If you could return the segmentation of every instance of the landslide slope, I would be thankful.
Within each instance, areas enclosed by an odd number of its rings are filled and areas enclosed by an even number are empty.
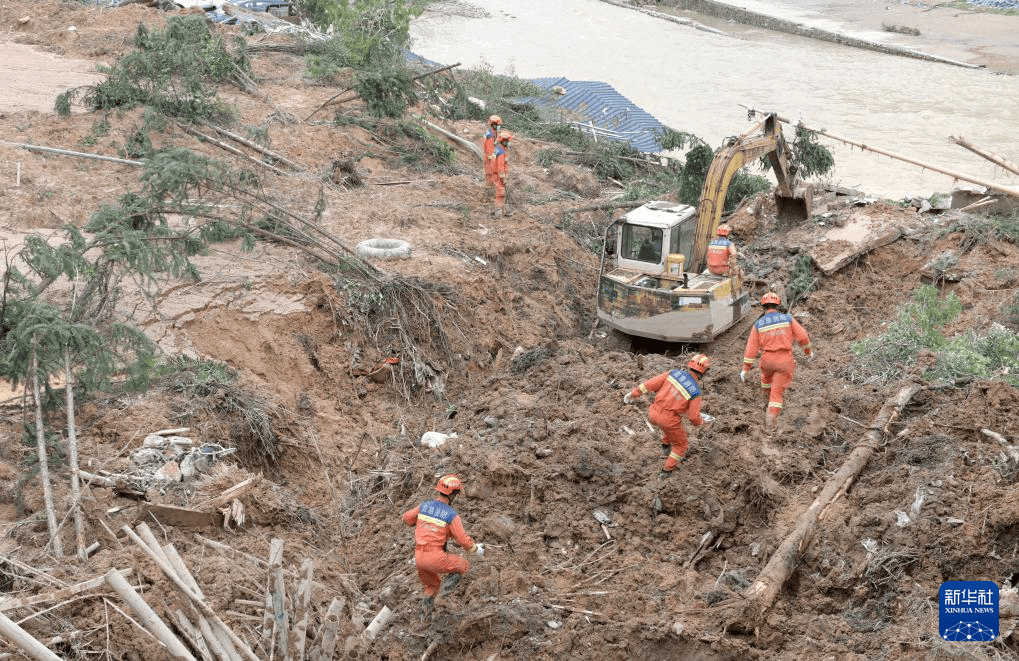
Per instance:
[[[85,490],[86,537],[101,546],[85,563],[53,556],[48,548],[42,498],[20,400],[6,401],[0,473],[0,588],[12,598],[37,594],[129,567],[148,602],[169,622],[176,607],[191,611],[159,570],[121,530],[141,519],[179,550],[215,612],[262,658],[270,658],[273,625],[262,614],[269,576],[264,565],[273,539],[283,540],[288,590],[295,595],[302,561],[314,561],[308,645],[317,644],[330,600],[342,597],[339,639],[351,643],[383,605],[395,614],[361,658],[516,659],[942,658],[962,653],[1005,659],[1017,653],[1012,620],[1004,619],[998,642],[962,647],[937,636],[937,587],[945,580],[1013,581],[1019,524],[1014,488],[1019,468],[981,428],[1012,437],[1019,422],[1018,393],[999,376],[921,391],[882,435],[882,444],[858,480],[830,508],[773,607],[751,626],[730,627],[740,597],[891,395],[922,372],[907,365],[893,382],[863,379],[851,343],[882,334],[927,275],[931,255],[951,253],[957,278],[938,280],[942,296],[955,293],[964,308],[947,335],[1008,323],[1018,275],[1014,242],[982,232],[982,220],[954,211],[934,215],[885,201],[858,209],[833,204],[829,225],[859,214],[914,229],[827,277],[796,308],[820,356],[798,370],[778,436],[761,436],[761,395],[737,380],[748,321],[705,348],[715,363],[705,382],[705,409],[719,420],[694,434],[689,460],[671,481],[656,481],[661,458],[641,407],[622,406],[627,389],[688,356],[690,346],[648,351],[593,325],[598,258],[582,244],[613,212],[570,210],[602,194],[590,171],[570,165],[542,166],[538,141],[517,139],[513,152],[514,216],[492,217],[474,154],[457,147],[454,161],[439,168],[393,125],[366,123],[359,101],[299,121],[350,81],[322,85],[305,78],[302,58],[266,48],[252,56],[257,93],[220,89],[237,110],[234,128],[263,130],[272,149],[305,168],[288,175],[260,172],[263,193],[284,209],[315,221],[347,248],[369,238],[401,239],[413,246],[410,259],[373,262],[379,273],[367,282],[280,242],[223,243],[198,258],[199,280],[162,280],[153,297],[124,281],[117,315],[143,328],[168,358],[180,355],[226,363],[240,375],[236,385],[200,397],[165,382],[147,392],[90,401],[80,409],[77,424],[83,468],[124,474],[136,469],[129,456],[151,431],[187,426],[190,438],[240,448],[211,475],[167,489],[150,488],[141,500],[96,485]],[[139,186],[137,167],[22,150],[0,143],[5,242],[16,247],[29,233],[57,237],[66,223],[81,227],[100,206]],[[458,507],[471,534],[489,547],[454,594],[439,601],[431,627],[420,626],[412,534],[398,514],[429,497],[437,475],[456,471],[468,485]],[[163,659],[168,654],[108,604],[120,605],[107,589],[9,611],[27,630],[66,658]],[[136,5],[104,12],[76,5],[14,2],[0,7],[0,22],[17,27],[18,40],[64,56],[107,63],[128,51],[138,22],[160,26],[166,14]],[[48,111],[18,111],[0,116],[9,140],[117,156],[146,120],[140,112],[76,113],[63,119]],[[783,227],[765,198],[752,200],[731,218],[748,267],[764,283],[792,282],[801,248],[816,226]],[[155,524],[143,505],[159,503],[210,512],[215,495],[248,477],[256,479],[243,498],[248,523],[232,530]],[[171,125],[158,139],[225,160],[233,157]],[[53,468],[59,516],[70,508],[66,463]],[[430,118],[455,134],[480,143],[481,125]],[[401,360],[381,383],[364,374],[391,355]],[[436,449],[419,444],[427,430],[457,435]],[[248,417],[251,410],[265,413],[270,434]],[[52,412],[46,427],[62,430],[62,412]]]

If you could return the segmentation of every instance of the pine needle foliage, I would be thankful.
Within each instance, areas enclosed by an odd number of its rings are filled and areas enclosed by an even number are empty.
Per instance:
[[[250,64],[244,52],[244,40],[238,37],[231,52],[220,36],[213,34],[204,16],[194,14],[181,17],[170,17],[164,30],[151,30],[140,24],[134,38],[135,50],[120,58],[113,66],[99,69],[108,76],[105,80],[86,89],[83,98],[85,105],[92,110],[103,110],[115,108],[130,108],[140,105],[150,106],[169,116],[193,119],[223,118],[229,115],[228,109],[218,98],[215,86],[209,83],[222,83],[233,79],[238,71],[250,72]]]
[[[297,0],[295,4],[298,13],[306,17],[321,30],[328,31],[331,26],[342,46],[331,50],[332,55],[342,57],[342,61],[333,62],[336,67],[351,67],[360,70],[391,66],[401,61],[410,41],[410,20],[421,14],[427,3],[423,0],[357,0],[337,2],[333,0]]]
[[[353,88],[365,102],[367,111],[372,115],[379,117],[400,118],[408,107],[416,102],[416,98],[411,77],[405,69],[394,68],[389,70],[368,72],[358,75],[355,80]]]

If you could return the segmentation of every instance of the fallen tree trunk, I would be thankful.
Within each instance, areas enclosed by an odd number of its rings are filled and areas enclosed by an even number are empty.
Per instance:
[[[613,209],[625,207],[637,208],[651,201],[648,199],[642,199],[638,200],[612,200],[592,203],[574,207],[567,209],[568,212],[576,212]]]
[[[751,630],[759,623],[786,581],[795,569],[801,556],[811,541],[817,523],[840,495],[846,492],[862,471],[879,445],[888,427],[898,416],[902,409],[923,386],[915,383],[904,387],[893,397],[887,400],[845,462],[827,482],[813,503],[798,517],[792,530],[784,539],[756,580],[744,591],[745,600],[736,618],[725,628]]]

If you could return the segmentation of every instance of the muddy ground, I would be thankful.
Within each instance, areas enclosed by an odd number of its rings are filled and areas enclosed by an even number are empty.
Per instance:
[[[856,383],[850,343],[878,334],[922,282],[932,254],[956,253],[958,281],[940,283],[965,305],[949,332],[988,328],[1016,293],[1018,248],[1010,242],[978,242],[955,227],[967,217],[959,211],[918,214],[914,208],[885,201],[861,207],[833,204],[824,222],[836,224],[852,213],[914,229],[817,282],[817,290],[795,308],[819,356],[798,369],[778,436],[761,436],[761,395],[737,379],[749,320],[704,347],[714,363],[704,382],[705,409],[719,420],[693,434],[689,458],[679,475],[659,483],[659,443],[645,422],[646,407],[621,404],[628,388],[687,357],[692,347],[633,348],[625,338],[593,325],[598,258],[579,242],[610,212],[570,212],[608,189],[580,167],[538,165],[539,143],[515,141],[512,166],[516,214],[495,219],[483,193],[476,157],[461,148],[448,172],[410,168],[378,133],[330,120],[363,112],[356,102],[298,121],[346,85],[310,83],[297,56],[265,52],[252,56],[258,95],[223,87],[243,126],[267,129],[273,150],[306,167],[302,174],[262,175],[265,191],[281,205],[310,217],[321,190],[326,204],[321,226],[349,247],[372,237],[409,241],[411,259],[376,261],[378,269],[416,282],[435,306],[429,327],[404,323],[405,335],[341,273],[324,273],[304,254],[279,244],[260,244],[250,253],[227,243],[198,258],[201,280],[162,282],[153,303],[125,284],[118,315],[142,327],[166,354],[219,360],[238,370],[242,387],[269,400],[278,461],[252,441],[252,431],[210,402],[189,400],[166,388],[83,403],[77,419],[83,469],[130,473],[130,455],[152,431],[188,426],[188,437],[242,449],[208,476],[137,498],[95,485],[85,490],[86,541],[101,548],[84,563],[50,552],[40,484],[31,467],[32,442],[20,442],[27,415],[16,398],[4,402],[0,456],[0,587],[8,598],[41,594],[125,568],[148,602],[168,621],[183,603],[172,585],[122,530],[142,518],[183,556],[212,608],[262,658],[271,658],[271,620],[263,618],[268,572],[250,556],[267,559],[272,538],[282,539],[290,592],[305,558],[314,561],[308,647],[318,644],[327,606],[341,597],[340,651],[384,605],[395,613],[361,659],[820,659],[1015,658],[1019,645],[1014,619],[1002,618],[999,641],[983,644],[948,643],[937,636],[938,587],[945,580],[990,580],[1005,588],[1019,572],[1018,470],[980,430],[1019,435],[1019,391],[995,380],[920,391],[884,433],[880,447],[856,483],[828,510],[775,603],[758,622],[734,622],[744,591],[901,383]],[[99,206],[138,186],[138,170],[130,166],[29,152],[0,143],[0,207],[8,252],[30,232],[54,236],[67,222],[82,227]],[[65,659],[160,659],[171,657],[122,614],[120,599],[104,586],[3,612]],[[398,515],[429,497],[437,475],[456,471],[468,486],[457,506],[471,535],[489,547],[454,594],[439,600],[431,627],[420,626],[412,534]],[[7,2],[0,9],[10,40],[78,61],[107,62],[128,51],[136,24],[159,25],[167,14],[137,5],[103,11],[74,4]],[[9,107],[0,116],[5,140],[113,155],[142,122],[139,111],[108,114],[109,132],[96,137],[98,115]],[[778,224],[768,198],[751,200],[730,219],[748,269],[764,283],[789,282],[796,254],[814,229]],[[209,500],[249,476],[256,481],[241,499],[248,521],[237,529],[155,524],[142,505],[159,503],[212,511]],[[59,518],[70,506],[66,463],[53,468]],[[171,128],[162,139],[225,159],[230,156]],[[483,126],[431,118],[457,134],[479,142]],[[390,355],[401,360],[381,383],[363,374]],[[364,186],[337,177],[334,162],[351,160]],[[427,430],[457,435],[438,449],[419,444]],[[909,525],[898,526],[896,512],[909,512],[923,495]],[[62,413],[54,412],[47,427],[63,430]],[[19,652],[0,640],[0,656]],[[75,548],[68,524],[63,546]]]

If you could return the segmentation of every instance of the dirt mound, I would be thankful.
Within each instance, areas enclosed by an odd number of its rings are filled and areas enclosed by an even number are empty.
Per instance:
[[[197,259],[200,280],[162,282],[154,300],[125,284],[118,314],[145,330],[165,354],[217,360],[241,374],[235,391],[198,396],[163,383],[146,393],[86,403],[77,421],[82,468],[103,477],[137,470],[129,456],[150,432],[185,427],[195,442],[243,448],[198,480],[134,489],[98,480],[85,489],[86,541],[100,546],[85,562],[50,555],[42,496],[20,400],[7,400],[0,460],[0,609],[64,658],[164,659],[171,655],[138,628],[107,584],[80,585],[118,568],[177,634],[197,646],[177,612],[197,623],[196,608],[134,535],[143,524],[181,556],[209,606],[258,658],[279,658],[278,633],[307,614],[302,640],[310,651],[335,632],[337,656],[369,646],[361,658],[513,659],[769,659],[1013,657],[1019,649],[1012,619],[1002,618],[999,641],[980,645],[947,642],[938,635],[935,599],[945,580],[991,580],[1004,587],[1015,581],[1019,523],[1015,491],[1019,470],[1008,450],[981,429],[1012,438],[1019,427],[1019,391],[995,379],[920,390],[886,427],[866,468],[826,510],[774,604],[754,621],[737,621],[738,605],[807,508],[866,435],[885,402],[918,372],[889,384],[857,378],[852,343],[881,334],[919,285],[930,280],[931,256],[952,253],[956,278],[936,281],[961,299],[962,312],[947,333],[987,327],[1014,294],[1016,247],[1011,241],[973,241],[959,213],[925,214],[888,203],[831,207],[829,226],[855,217],[904,227],[901,238],[864,253],[818,283],[793,311],[810,333],[818,358],[798,368],[778,435],[761,435],[762,396],[737,378],[751,318],[703,348],[714,364],[703,383],[706,411],[719,419],[695,432],[680,474],[659,482],[660,444],[641,407],[623,406],[625,391],[686,358],[690,346],[635,352],[627,339],[593,325],[598,257],[581,243],[607,212],[570,212],[571,207],[601,196],[601,183],[580,167],[539,165],[540,146],[518,138],[513,154],[517,214],[493,217],[475,155],[461,149],[447,171],[422,170],[400,159],[382,134],[351,123],[279,121],[306,115],[338,90],[305,82],[299,57],[267,50],[252,59],[260,95],[221,90],[237,108],[240,125],[266,131],[273,149],[306,168],[299,175],[267,175],[265,189],[279,205],[310,215],[321,195],[321,226],[348,247],[375,237],[409,242],[411,258],[372,262],[386,276],[375,294],[341,271],[324,273],[307,255],[281,243],[224,243]],[[95,210],[138,185],[136,167],[54,156],[2,144],[0,161],[20,164],[21,180],[3,182],[4,238],[14,246],[29,232],[53,234],[66,223],[82,227]],[[453,594],[439,599],[430,627],[418,623],[421,588],[413,563],[414,537],[398,515],[430,497],[437,475],[457,472],[468,485],[457,506],[471,535],[488,547]],[[135,25],[163,22],[165,14],[135,4],[114,11],[10,2],[0,10],[5,25],[29,13],[16,38],[70,57],[108,62],[128,49]],[[747,202],[729,221],[757,285],[791,282],[797,256],[813,248],[820,227],[780,225],[768,198]],[[38,110],[0,115],[0,124],[18,141],[116,156],[143,120],[138,112],[57,116]],[[71,506],[66,463],[52,466],[60,518]],[[225,154],[170,127],[162,138],[223,159]],[[151,510],[152,504],[199,512],[205,522],[179,526],[177,510]],[[481,132],[470,121],[443,124],[458,136]],[[376,614],[384,624],[372,643],[360,637]],[[240,512],[246,521],[227,530],[216,517]],[[432,449],[419,441],[430,430],[449,435]],[[394,356],[381,382],[366,376]],[[58,411],[46,427],[63,428]],[[340,112],[360,115],[356,102]],[[62,36],[72,21],[77,37]]]

